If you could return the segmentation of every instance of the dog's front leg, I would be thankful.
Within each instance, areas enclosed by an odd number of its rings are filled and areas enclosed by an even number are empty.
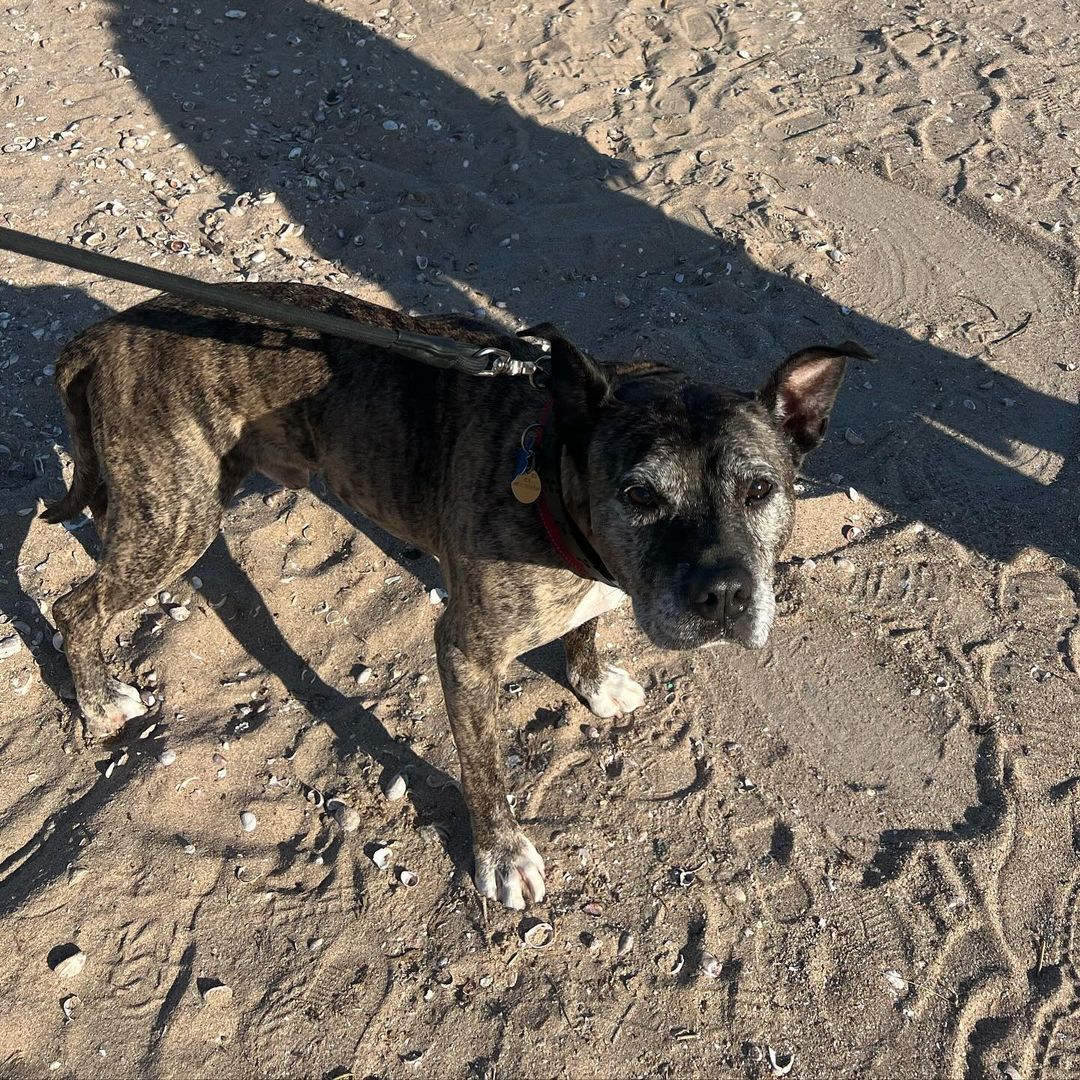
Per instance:
[[[581,701],[598,717],[607,718],[626,715],[643,705],[645,698],[644,689],[623,668],[600,661],[595,641],[598,618],[593,618],[562,636],[565,653],[568,682]]]
[[[545,895],[543,859],[513,818],[507,795],[496,718],[496,709],[500,678],[509,662],[494,642],[466,631],[467,621],[458,618],[452,601],[438,622],[435,635],[438,663],[445,701],[460,764],[462,785],[472,824],[475,865],[474,881],[480,894],[513,909],[523,909],[528,902],[539,902]]]

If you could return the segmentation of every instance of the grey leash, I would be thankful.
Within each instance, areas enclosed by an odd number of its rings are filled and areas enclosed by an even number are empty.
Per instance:
[[[516,357],[506,350],[492,347],[481,348],[443,337],[371,326],[348,319],[278,302],[225,285],[202,282],[192,278],[146,267],[130,261],[83,250],[0,226],[0,248],[25,256],[172,294],[202,303],[281,323],[299,326],[330,335],[384,348],[429,365],[475,376],[514,375],[534,376],[538,369],[537,361],[543,354],[535,348],[536,359]]]

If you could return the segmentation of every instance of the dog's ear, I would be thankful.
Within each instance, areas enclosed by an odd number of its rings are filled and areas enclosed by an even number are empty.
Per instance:
[[[550,323],[544,323],[519,332],[519,336],[540,338],[551,343],[550,366],[547,387],[554,400],[554,414],[557,423],[564,433],[571,433],[576,430],[587,430],[591,420],[608,399],[612,389],[611,381],[602,367],[570,341],[562,332]]]
[[[871,358],[869,354],[855,342],[845,342],[836,348],[821,346],[804,349],[790,356],[773,374],[759,393],[759,399],[772,414],[780,427],[789,437],[801,456],[819,446],[827,428],[829,416],[843,377],[848,357]]]

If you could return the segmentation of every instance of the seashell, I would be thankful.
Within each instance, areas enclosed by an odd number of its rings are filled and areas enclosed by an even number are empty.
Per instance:
[[[618,942],[616,954],[619,958],[628,955],[633,949],[635,942],[635,935],[629,930],[621,932]]]
[[[908,980],[901,975],[896,969],[889,969],[884,972],[884,977],[894,991],[901,993],[906,991],[909,986]]]
[[[313,788],[309,788],[305,797],[310,802],[318,809],[323,807],[325,803],[324,795],[320,790]]]
[[[87,958],[85,954],[74,945],[65,946],[65,955],[51,964],[52,971],[63,979],[69,979],[78,976],[84,969]]]
[[[721,975],[723,966],[721,961],[713,954],[707,952],[702,954],[700,965],[701,972],[707,977],[711,979],[716,979]]]
[[[334,817],[344,832],[349,833],[357,831],[362,821],[361,816],[355,809],[339,801],[333,810]]]
[[[162,750],[158,756],[158,760],[161,765],[165,767],[171,766],[176,761],[177,755],[174,750],[167,748]]]
[[[852,446],[860,446],[865,445],[865,439],[857,432],[851,428],[845,430],[845,441]]]
[[[385,797],[390,801],[397,801],[403,798],[407,791],[407,782],[405,776],[401,773],[397,773],[392,776],[386,784],[385,793]]]
[[[676,957],[676,958],[670,969],[668,974],[673,977],[677,976],[681,971],[685,962],[685,958],[682,951],[680,950]]]
[[[205,1004],[220,1007],[225,1007],[231,1003],[233,996],[233,992],[232,988],[224,984],[219,983],[208,987],[202,992],[202,997]]]
[[[20,637],[16,633],[0,638],[0,659],[6,659],[17,654],[22,649],[22,642]]]
[[[255,814],[249,811],[245,811],[240,814],[241,828],[246,833],[251,833],[256,829],[258,822]]]
[[[55,632],[52,637],[52,645],[57,652],[63,652],[64,646],[64,642],[63,635],[59,632]]]
[[[371,679],[374,673],[370,667],[364,666],[360,670],[355,677],[355,680],[358,685],[364,685]]]
[[[859,526],[852,524],[847,524],[842,529],[842,534],[845,540],[849,542],[857,542],[865,536],[864,530]]]
[[[779,1077],[786,1076],[793,1068],[795,1055],[793,1051],[778,1051],[770,1046],[766,1049],[771,1070],[774,1076]]]
[[[433,606],[439,605],[446,601],[448,595],[447,591],[441,588],[432,588],[429,593],[429,603]]]
[[[402,885],[408,888],[412,888],[416,886],[419,880],[418,875],[411,871],[406,869],[402,869],[399,874],[399,879]]]
[[[541,920],[530,920],[528,925],[521,932],[522,939],[527,947],[539,950],[548,948],[554,943],[555,935],[553,926],[548,922]]]
[[[190,617],[191,613],[190,609],[180,604],[168,608],[168,613],[171,619],[176,622],[181,622],[185,621]]]
[[[82,242],[84,246],[91,247],[98,247],[105,243],[106,239],[105,233],[100,231],[95,231],[85,234],[82,238]]]
[[[393,853],[391,848],[387,846],[381,846],[374,851],[371,857],[375,865],[381,870],[387,869],[393,857]]]
[[[73,1022],[81,1011],[82,1003],[81,999],[75,995],[69,995],[61,1000],[61,1007],[67,1022]]]

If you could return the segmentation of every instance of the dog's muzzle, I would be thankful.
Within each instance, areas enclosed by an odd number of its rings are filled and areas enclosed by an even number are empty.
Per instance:
[[[635,616],[641,629],[654,644],[661,648],[679,650],[717,647],[729,643],[752,649],[761,648],[767,643],[775,615],[776,605],[770,577],[760,574],[755,575],[744,563],[733,561],[689,570],[675,589],[650,595],[633,594]]]
[[[697,567],[690,572],[687,581],[687,601],[689,609],[701,619],[714,625],[720,636],[737,639],[750,636],[750,627],[740,625],[749,622],[755,599],[755,580],[747,567],[735,562],[727,562],[711,567]]]

